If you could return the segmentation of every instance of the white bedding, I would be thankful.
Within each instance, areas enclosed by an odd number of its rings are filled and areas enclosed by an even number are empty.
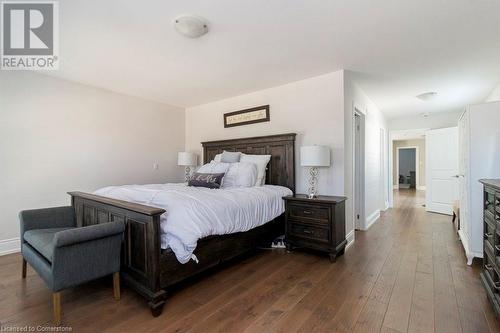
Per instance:
[[[180,263],[186,263],[191,259],[198,261],[193,253],[199,239],[212,235],[220,235],[246,231],[269,222],[284,212],[283,196],[293,194],[287,187],[268,185],[244,188],[210,189],[199,187],[192,187],[182,184],[173,184],[130,185],[105,187],[94,192],[95,194],[108,197],[165,209],[166,213],[161,216],[161,249],[171,248]]]

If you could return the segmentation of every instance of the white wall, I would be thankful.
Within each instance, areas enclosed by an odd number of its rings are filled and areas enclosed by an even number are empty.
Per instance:
[[[500,82],[493,90],[490,94],[486,99],[485,102],[487,102],[500,101]]]
[[[172,106],[143,100],[30,72],[0,71],[0,78],[0,202],[0,252],[10,251],[18,244],[19,230],[17,218],[19,210],[70,204],[67,192],[73,190],[91,191],[103,186],[130,183],[153,183],[182,180],[183,170],[176,166],[176,152],[184,150],[184,110]],[[159,163],[159,170],[153,170],[153,163]]]
[[[388,128],[391,130],[420,129],[433,129],[451,127],[457,126],[460,115],[463,111],[454,111],[452,112],[448,112],[430,113],[428,117],[424,117],[421,115],[412,115],[400,117],[393,118],[389,118],[387,121]]]
[[[230,98],[215,102],[186,109],[186,150],[198,153],[201,158],[202,151],[200,142],[214,140],[276,134],[293,132],[298,134],[296,141],[296,193],[307,193],[308,170],[300,166],[300,158],[299,154],[300,146],[314,144],[330,146],[332,166],[328,168],[320,168],[318,192],[321,194],[344,195],[344,119],[342,86],[343,82],[343,71],[328,74],[272,88]],[[223,114],[229,112],[266,104],[270,104],[270,122],[260,123],[229,128],[223,128]]]
[[[354,163],[353,152],[353,114],[354,106],[365,114],[365,206],[364,219],[361,223],[360,228],[364,230],[368,229],[379,217],[381,208],[385,208],[388,199],[387,186],[388,181],[387,124],[384,116],[376,106],[364,92],[352,81],[350,72],[345,71],[344,77],[345,135],[345,171],[346,195],[348,199],[346,203],[346,218],[347,230],[354,230],[355,225],[353,200],[354,196],[353,187],[353,167]],[[383,144],[385,148],[383,152],[381,152],[381,128],[384,133],[384,140]],[[382,166],[381,159],[381,153],[385,163]]]

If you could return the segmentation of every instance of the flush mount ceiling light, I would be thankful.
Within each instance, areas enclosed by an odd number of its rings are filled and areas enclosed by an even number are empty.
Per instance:
[[[202,17],[193,15],[183,15],[176,18],[173,23],[175,28],[177,32],[186,37],[191,38],[197,38],[202,36],[208,32],[208,24],[207,20]]]
[[[416,96],[419,99],[423,101],[429,101],[433,99],[437,96],[437,92],[425,92],[427,93],[423,93]]]

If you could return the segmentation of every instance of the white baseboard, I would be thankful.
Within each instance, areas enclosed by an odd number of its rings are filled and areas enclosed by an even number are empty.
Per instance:
[[[417,189],[420,190],[424,190],[425,191],[426,190],[426,186],[418,186]]]
[[[380,210],[376,210],[376,211],[371,214],[371,215],[367,217],[364,226],[359,230],[366,231],[380,218]]]
[[[459,230],[458,233],[460,239],[463,245],[465,254],[467,259],[467,265],[472,265],[473,258],[475,257],[479,258],[483,258],[483,253],[481,252],[475,252],[470,250],[469,243],[467,235],[462,231],[464,230]]]
[[[20,239],[18,238],[12,238],[10,239],[0,240],[0,256],[3,255],[20,252]]]
[[[393,185],[393,189],[397,190],[398,188],[399,190],[399,185]]]
[[[354,238],[355,230],[353,230],[349,232],[346,236],[347,244],[345,249],[347,250],[351,245],[353,245],[355,239]]]

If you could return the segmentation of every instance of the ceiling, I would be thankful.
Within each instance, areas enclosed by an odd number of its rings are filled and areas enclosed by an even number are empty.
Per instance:
[[[55,76],[127,94],[185,107],[197,105],[342,69],[352,70],[356,82],[387,116],[454,110],[467,104],[482,101],[500,80],[500,0],[386,0],[382,1],[362,0],[227,0],[207,1],[153,0],[141,2],[134,0],[72,0],[60,2],[60,71],[48,73]],[[204,16],[210,23],[210,33],[198,39],[189,39],[176,34],[171,21],[180,14],[194,14]],[[438,91],[437,99],[429,102],[421,102],[414,96],[427,91]]]
[[[398,141],[405,140],[409,140],[424,139],[427,131],[429,129],[411,129],[407,130],[399,130],[391,131],[390,136],[391,134],[391,140]]]

